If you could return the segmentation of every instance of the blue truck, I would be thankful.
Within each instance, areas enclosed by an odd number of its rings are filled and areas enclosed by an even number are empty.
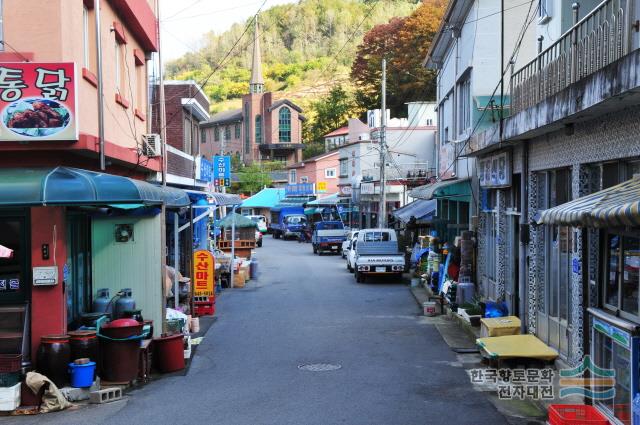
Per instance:
[[[314,223],[313,228],[312,240],[313,252],[320,254],[323,252],[327,252],[340,253],[342,249],[342,244],[346,237],[346,232],[342,221],[321,221]]]
[[[301,206],[277,206],[271,209],[271,221],[269,225],[269,230],[275,239],[297,236],[303,231],[306,224],[306,217],[304,214],[304,208]]]

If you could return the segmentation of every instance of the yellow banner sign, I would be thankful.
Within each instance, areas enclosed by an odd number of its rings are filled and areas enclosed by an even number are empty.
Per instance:
[[[316,186],[317,192],[326,192],[327,188],[327,182],[319,181],[321,182],[317,182]]]
[[[193,261],[194,267],[193,279],[194,285],[194,296],[203,296],[214,297],[215,265],[215,260],[212,254],[207,250],[198,250],[194,252],[194,257]]]

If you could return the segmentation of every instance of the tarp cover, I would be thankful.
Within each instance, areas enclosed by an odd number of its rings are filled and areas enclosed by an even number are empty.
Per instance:
[[[237,213],[230,213],[219,221],[219,226],[223,228],[232,228],[233,219],[235,216],[235,228],[249,228],[253,227],[254,229],[258,225],[250,219]]]
[[[339,194],[337,193],[328,196],[311,201],[307,203],[307,206],[331,206],[336,205],[340,201]]]
[[[190,201],[185,191],[175,188],[158,186],[142,181],[110,174],[66,167],[42,168],[0,169],[0,206],[74,205],[144,204],[149,205],[160,204],[164,203],[168,207],[181,207],[190,205]]]
[[[401,221],[406,223],[410,221],[411,217],[414,216],[419,221],[423,221],[431,219],[435,214],[437,206],[437,200],[425,200],[419,199],[408,204],[392,212],[392,215],[399,219]]]
[[[242,202],[241,207],[244,208],[271,208],[276,206],[285,196],[285,188],[266,188],[247,199]]]
[[[530,334],[523,335],[511,335],[494,337],[478,338],[476,341],[477,345],[489,356],[494,359],[526,358],[531,359],[538,359],[547,361],[551,361],[558,357],[558,352],[545,344],[535,336]]]
[[[640,226],[640,177],[636,177],[617,185],[543,211],[537,220],[538,224],[565,225],[595,227],[609,227]]]

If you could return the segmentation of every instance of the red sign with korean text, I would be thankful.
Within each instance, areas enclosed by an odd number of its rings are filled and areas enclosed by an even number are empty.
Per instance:
[[[193,276],[194,288],[194,296],[201,296],[214,297],[215,266],[215,260],[212,254],[206,250],[198,250],[194,252],[194,262],[193,260],[194,268]]]
[[[0,63],[0,141],[49,140],[78,140],[78,131],[76,109],[76,76],[74,63]]]

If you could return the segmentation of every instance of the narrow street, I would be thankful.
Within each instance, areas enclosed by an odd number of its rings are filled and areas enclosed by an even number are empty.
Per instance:
[[[187,375],[166,378],[133,392],[124,401],[53,414],[7,419],[7,423],[88,424],[180,424],[184,423],[263,424],[500,424],[506,422],[482,394],[474,391],[464,370],[455,366],[456,358],[433,326],[423,323],[416,304],[406,286],[387,283],[357,284],[337,256],[313,256],[310,245],[267,238],[258,253],[261,269],[260,279],[249,283],[245,289],[226,290],[217,303],[218,318],[199,347]],[[318,364],[341,365],[339,370],[321,371],[300,370],[299,365]]]

